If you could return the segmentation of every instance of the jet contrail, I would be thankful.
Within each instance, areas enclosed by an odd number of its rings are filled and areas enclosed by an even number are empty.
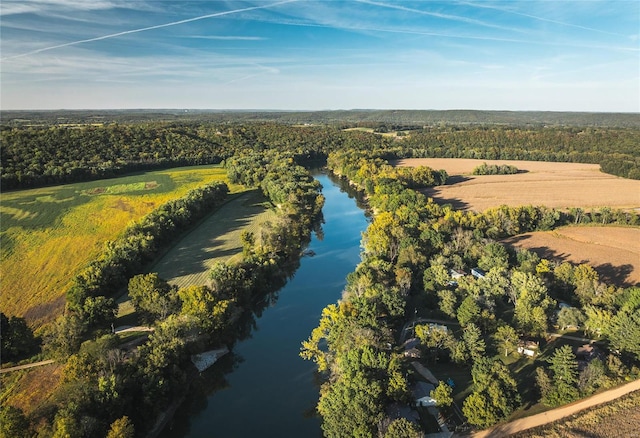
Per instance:
[[[1,58],[0,62],[3,61],[27,56],[64,47],[108,39],[125,35],[147,31],[167,27],[178,25],[195,21],[222,16],[249,11],[269,8],[298,1],[299,0],[287,0],[267,5],[256,6],[234,10],[215,13],[177,21],[143,28],[135,29],[97,37],[51,46],[16,55]]]

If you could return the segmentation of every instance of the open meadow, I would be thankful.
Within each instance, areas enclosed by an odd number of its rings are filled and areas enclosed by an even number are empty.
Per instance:
[[[52,319],[63,310],[65,293],[73,278],[86,264],[100,253],[105,242],[116,238],[128,225],[144,216],[162,204],[185,194],[190,190],[213,181],[226,181],[226,172],[222,167],[209,165],[138,173],[131,176],[81,183],[3,193],[0,202],[0,213],[2,228],[0,239],[0,265],[2,273],[0,307],[5,314],[23,316],[32,322]],[[240,186],[229,186],[232,193],[243,190]]]
[[[439,203],[450,203],[457,209],[479,211],[502,205],[516,206],[529,205],[542,205],[552,208],[565,209],[573,207],[594,208],[606,206],[611,208],[640,211],[640,181],[621,178],[601,172],[598,164],[591,164],[506,160],[487,160],[436,158],[405,159],[395,162],[396,166],[427,166],[436,170],[445,169],[450,177],[450,182],[446,185],[428,189],[424,192]],[[473,169],[483,163],[500,165],[505,164],[517,167],[520,173],[511,175],[472,175]]]
[[[599,274],[601,279],[608,283],[620,286],[627,286],[640,284],[640,228],[623,227],[575,226],[561,227],[553,231],[546,231],[526,233],[506,239],[502,242],[518,247],[526,248],[535,252],[541,257],[562,261],[568,261],[575,264],[586,263],[594,267]]]
[[[192,285],[203,285],[207,283],[208,272],[215,262],[226,261],[233,258],[242,252],[241,232],[246,230],[257,235],[261,224],[276,217],[276,213],[270,208],[268,202],[259,190],[253,190],[238,197],[228,202],[207,218],[168,252],[151,268],[152,272],[157,272],[160,277],[181,288]]]

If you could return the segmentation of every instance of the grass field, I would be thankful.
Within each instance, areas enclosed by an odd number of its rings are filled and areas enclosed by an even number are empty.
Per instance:
[[[443,159],[401,159],[394,164],[401,166],[428,166],[434,169],[445,169],[452,178],[449,184],[430,189],[425,193],[440,203],[450,203],[457,209],[479,211],[505,204],[510,206],[533,205],[544,205],[548,207],[563,209],[572,207],[593,208],[605,206],[616,208],[640,211],[640,181],[626,179],[603,173],[599,170],[599,165],[593,164],[544,162],[507,160]],[[512,175],[488,175],[476,176],[471,174],[474,168],[483,163],[492,164],[509,164],[517,167],[522,173]]]
[[[0,308],[6,314],[23,316],[40,322],[44,314],[49,320],[62,310],[64,303],[64,294],[75,274],[101,252],[104,242],[114,239],[129,225],[169,200],[182,196],[192,189],[215,180],[226,180],[226,171],[219,166],[198,166],[141,173],[125,177],[82,183],[5,193],[0,200],[0,218],[2,230],[0,237],[0,255],[1,281]],[[232,192],[243,190],[238,186],[229,186]]]
[[[169,251],[151,270],[158,273],[160,277],[181,288],[191,285],[202,285],[207,283],[208,272],[214,263],[240,257],[242,250],[240,235],[243,229],[257,234],[261,223],[275,218],[276,213],[267,207],[268,203],[259,190],[254,190],[228,202],[213,214]]]
[[[24,370],[11,372],[0,375],[0,405],[5,406],[9,405],[20,408],[28,415],[42,406],[52,395],[52,389],[58,385],[62,377],[63,365],[53,363],[51,364]]]
[[[553,231],[527,233],[503,240],[508,244],[533,250],[541,257],[554,260],[567,261],[577,264],[587,263],[595,268],[603,281],[620,286],[628,286],[640,284],[640,228],[620,227],[572,226],[557,229]]]
[[[640,437],[640,391],[636,391],[614,401],[601,405],[592,408],[551,424],[514,434],[509,436],[516,438],[581,438],[585,437],[596,438]]]

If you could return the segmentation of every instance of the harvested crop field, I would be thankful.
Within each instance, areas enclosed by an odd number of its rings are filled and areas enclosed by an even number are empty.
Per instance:
[[[256,234],[261,224],[276,217],[275,211],[265,207],[266,199],[258,190],[254,190],[228,202],[219,209],[169,251],[151,270],[158,273],[160,277],[181,288],[192,285],[203,285],[207,283],[208,273],[213,264],[219,261],[226,261],[242,252],[242,244],[240,238],[242,231],[247,230]]]
[[[486,160],[466,159],[429,158],[425,159],[407,159],[396,161],[395,166],[427,166],[437,170],[444,169],[449,174],[451,182],[444,186],[428,189],[425,193],[440,203],[449,203],[458,209],[478,211],[502,205],[516,206],[527,205],[543,205],[553,208],[564,209],[572,207],[593,208],[606,206],[619,209],[640,211],[640,181],[621,178],[601,172],[598,164],[569,163],[505,160]],[[483,163],[500,165],[505,164],[516,166],[521,173],[510,175],[472,175],[473,169]]]
[[[597,406],[588,410],[551,424],[509,435],[515,438],[581,438],[585,437],[596,438],[640,437],[638,426],[640,422],[640,411],[638,407],[640,403],[640,390],[605,404]]]
[[[559,228],[553,231],[535,232],[523,234],[506,239],[502,242],[512,245],[529,249],[535,252],[541,257],[553,260],[568,261],[575,264],[586,263],[594,267],[604,282],[621,286],[628,286],[640,284],[640,228],[619,227],[571,226]]]

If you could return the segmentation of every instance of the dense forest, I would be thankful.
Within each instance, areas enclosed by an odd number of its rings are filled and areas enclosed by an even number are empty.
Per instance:
[[[0,152],[1,182],[4,190],[73,182],[109,177],[138,170],[185,165],[217,163],[244,149],[260,152],[274,149],[292,153],[298,163],[316,159],[324,160],[330,152],[337,150],[385,149],[387,158],[416,157],[434,157],[500,159],[598,163],[605,172],[628,178],[640,179],[640,128],[601,128],[551,127],[533,128],[499,127],[425,127],[400,137],[387,137],[368,132],[346,131],[330,126],[291,126],[269,123],[247,124],[163,123],[155,122],[123,125],[87,126],[3,127],[0,134],[3,147]]]
[[[444,363],[467,370],[474,383],[461,408],[470,425],[484,427],[506,419],[527,400],[555,407],[640,374],[640,288],[618,288],[603,283],[591,266],[552,262],[527,251],[510,249],[495,240],[525,232],[590,221],[604,224],[639,225],[638,214],[608,209],[559,211],[541,206],[499,207],[482,212],[462,212],[433,202],[415,189],[447,184],[447,172],[426,167],[394,169],[389,160],[406,157],[456,157],[490,159],[519,159],[599,163],[605,172],[640,180],[640,129],[623,114],[613,128],[587,122],[580,126],[545,126],[540,120],[558,114],[540,113],[533,123],[504,126],[481,119],[467,125],[436,124],[411,127],[419,113],[405,112],[380,123],[363,116],[358,124],[347,117],[338,125],[294,126],[272,122],[236,123],[182,117],[159,122],[151,115],[126,113],[117,117],[141,117],[133,123],[113,122],[87,125],[86,114],[66,114],[59,125],[35,126],[5,117],[0,130],[3,191],[109,177],[138,170],[196,164],[224,163],[230,182],[261,188],[278,217],[255,234],[243,233],[243,260],[235,265],[218,264],[211,270],[209,285],[176,289],[154,274],[144,274],[146,266],[174,237],[220,206],[226,199],[228,187],[220,182],[204,186],[158,208],[105,246],[103,253],[78,274],[67,294],[66,312],[42,333],[42,351],[64,365],[62,383],[42,406],[27,417],[17,408],[2,406],[0,420],[4,436],[139,437],[155,429],[159,415],[183,397],[193,378],[189,355],[247,336],[261,303],[293,273],[312,229],[320,223],[323,200],[319,185],[302,165],[323,164],[363,192],[375,218],[363,237],[362,263],[349,276],[342,300],[325,308],[318,326],[303,344],[302,357],[316,362],[324,382],[318,407],[326,436],[420,436],[420,426],[389,414],[386,407],[410,402],[412,377],[397,338],[409,315],[451,321],[460,331],[418,323],[412,330],[428,363]],[[548,363],[536,366],[528,377],[537,387],[526,389],[521,377],[495,357],[515,351],[521,338],[541,339],[555,326],[581,326],[607,343],[606,355],[581,370],[571,349],[557,348]],[[142,322],[154,326],[154,333],[137,349],[123,351],[121,338],[109,330],[116,308],[114,298],[125,287]],[[38,349],[38,342],[22,318],[2,315],[2,358],[22,358]],[[451,388],[442,384],[434,395],[445,413],[451,405]],[[370,125],[379,132],[344,131],[356,125]],[[462,276],[453,283],[450,272],[472,272]],[[400,137],[378,134],[401,128]],[[583,114],[584,120],[596,120],[595,115]],[[568,306],[556,313],[560,301]],[[316,117],[339,117],[334,112]]]
[[[136,123],[153,121],[174,122],[241,123],[264,122],[275,122],[285,124],[329,124],[342,127],[359,126],[377,128],[384,126],[379,132],[384,132],[401,127],[421,128],[425,126],[442,124],[467,126],[474,125],[549,126],[620,127],[640,127],[640,120],[637,113],[602,113],[580,112],[447,110],[356,110],[314,111],[242,111],[175,109],[159,109],[157,110],[81,110],[39,111],[0,111],[0,118],[3,125],[17,126],[32,125],[97,124],[113,122],[122,123]]]
[[[320,193],[320,186],[305,169],[295,164],[291,157],[266,153],[259,158],[248,156],[229,161],[227,165],[234,183],[254,181],[256,172],[262,176],[259,185],[277,213],[277,219],[265,225],[259,235],[243,233],[243,261],[232,265],[218,263],[211,269],[209,284],[179,289],[170,285],[154,273],[144,274],[143,269],[156,252],[176,234],[221,204],[227,193],[227,184],[217,182],[192,191],[183,197],[163,205],[126,230],[122,236],[106,245],[103,254],[79,274],[67,294],[66,311],[45,331],[42,349],[46,355],[64,364],[62,383],[55,388],[50,398],[27,418],[18,408],[8,407],[0,411],[2,437],[41,436],[96,437],[133,437],[159,432],[163,413],[183,399],[196,375],[190,357],[214,346],[231,345],[237,340],[249,336],[255,317],[269,302],[269,294],[278,290],[295,270],[302,250],[320,218],[324,199]],[[154,327],[154,331],[142,345],[132,350],[124,347],[120,335],[110,332],[109,325],[114,321],[116,306],[113,298],[122,286],[126,287],[140,322]],[[2,316],[3,357],[9,358],[34,348],[32,335],[22,318]]]
[[[478,213],[456,211],[432,202],[398,178],[392,178],[393,168],[380,157],[366,153],[335,152],[329,156],[328,167],[363,190],[376,214],[364,236],[362,262],[350,276],[341,301],[325,308],[318,326],[303,344],[302,357],[314,361],[325,377],[318,406],[325,436],[416,437],[424,433],[418,424],[390,414],[390,407],[410,404],[412,383],[404,350],[396,341],[403,338],[401,327],[410,318],[435,318],[450,324],[416,324],[413,329],[424,362],[468,370],[472,379],[471,392],[462,403],[462,411],[469,424],[482,429],[504,420],[526,401],[558,406],[640,375],[640,318],[640,288],[618,288],[602,283],[591,266],[554,263],[526,250],[511,250],[494,239],[535,230],[549,230],[576,220],[575,212],[562,212],[542,207],[501,207]],[[546,366],[537,363],[530,374],[517,373],[497,357],[515,352],[523,338],[542,341],[554,327],[584,326],[591,335],[606,338],[611,351],[579,370],[577,357],[568,344],[555,349]],[[446,415],[451,415],[452,388],[443,382],[431,394]],[[613,220],[620,224],[639,224],[639,215],[618,212]]]

